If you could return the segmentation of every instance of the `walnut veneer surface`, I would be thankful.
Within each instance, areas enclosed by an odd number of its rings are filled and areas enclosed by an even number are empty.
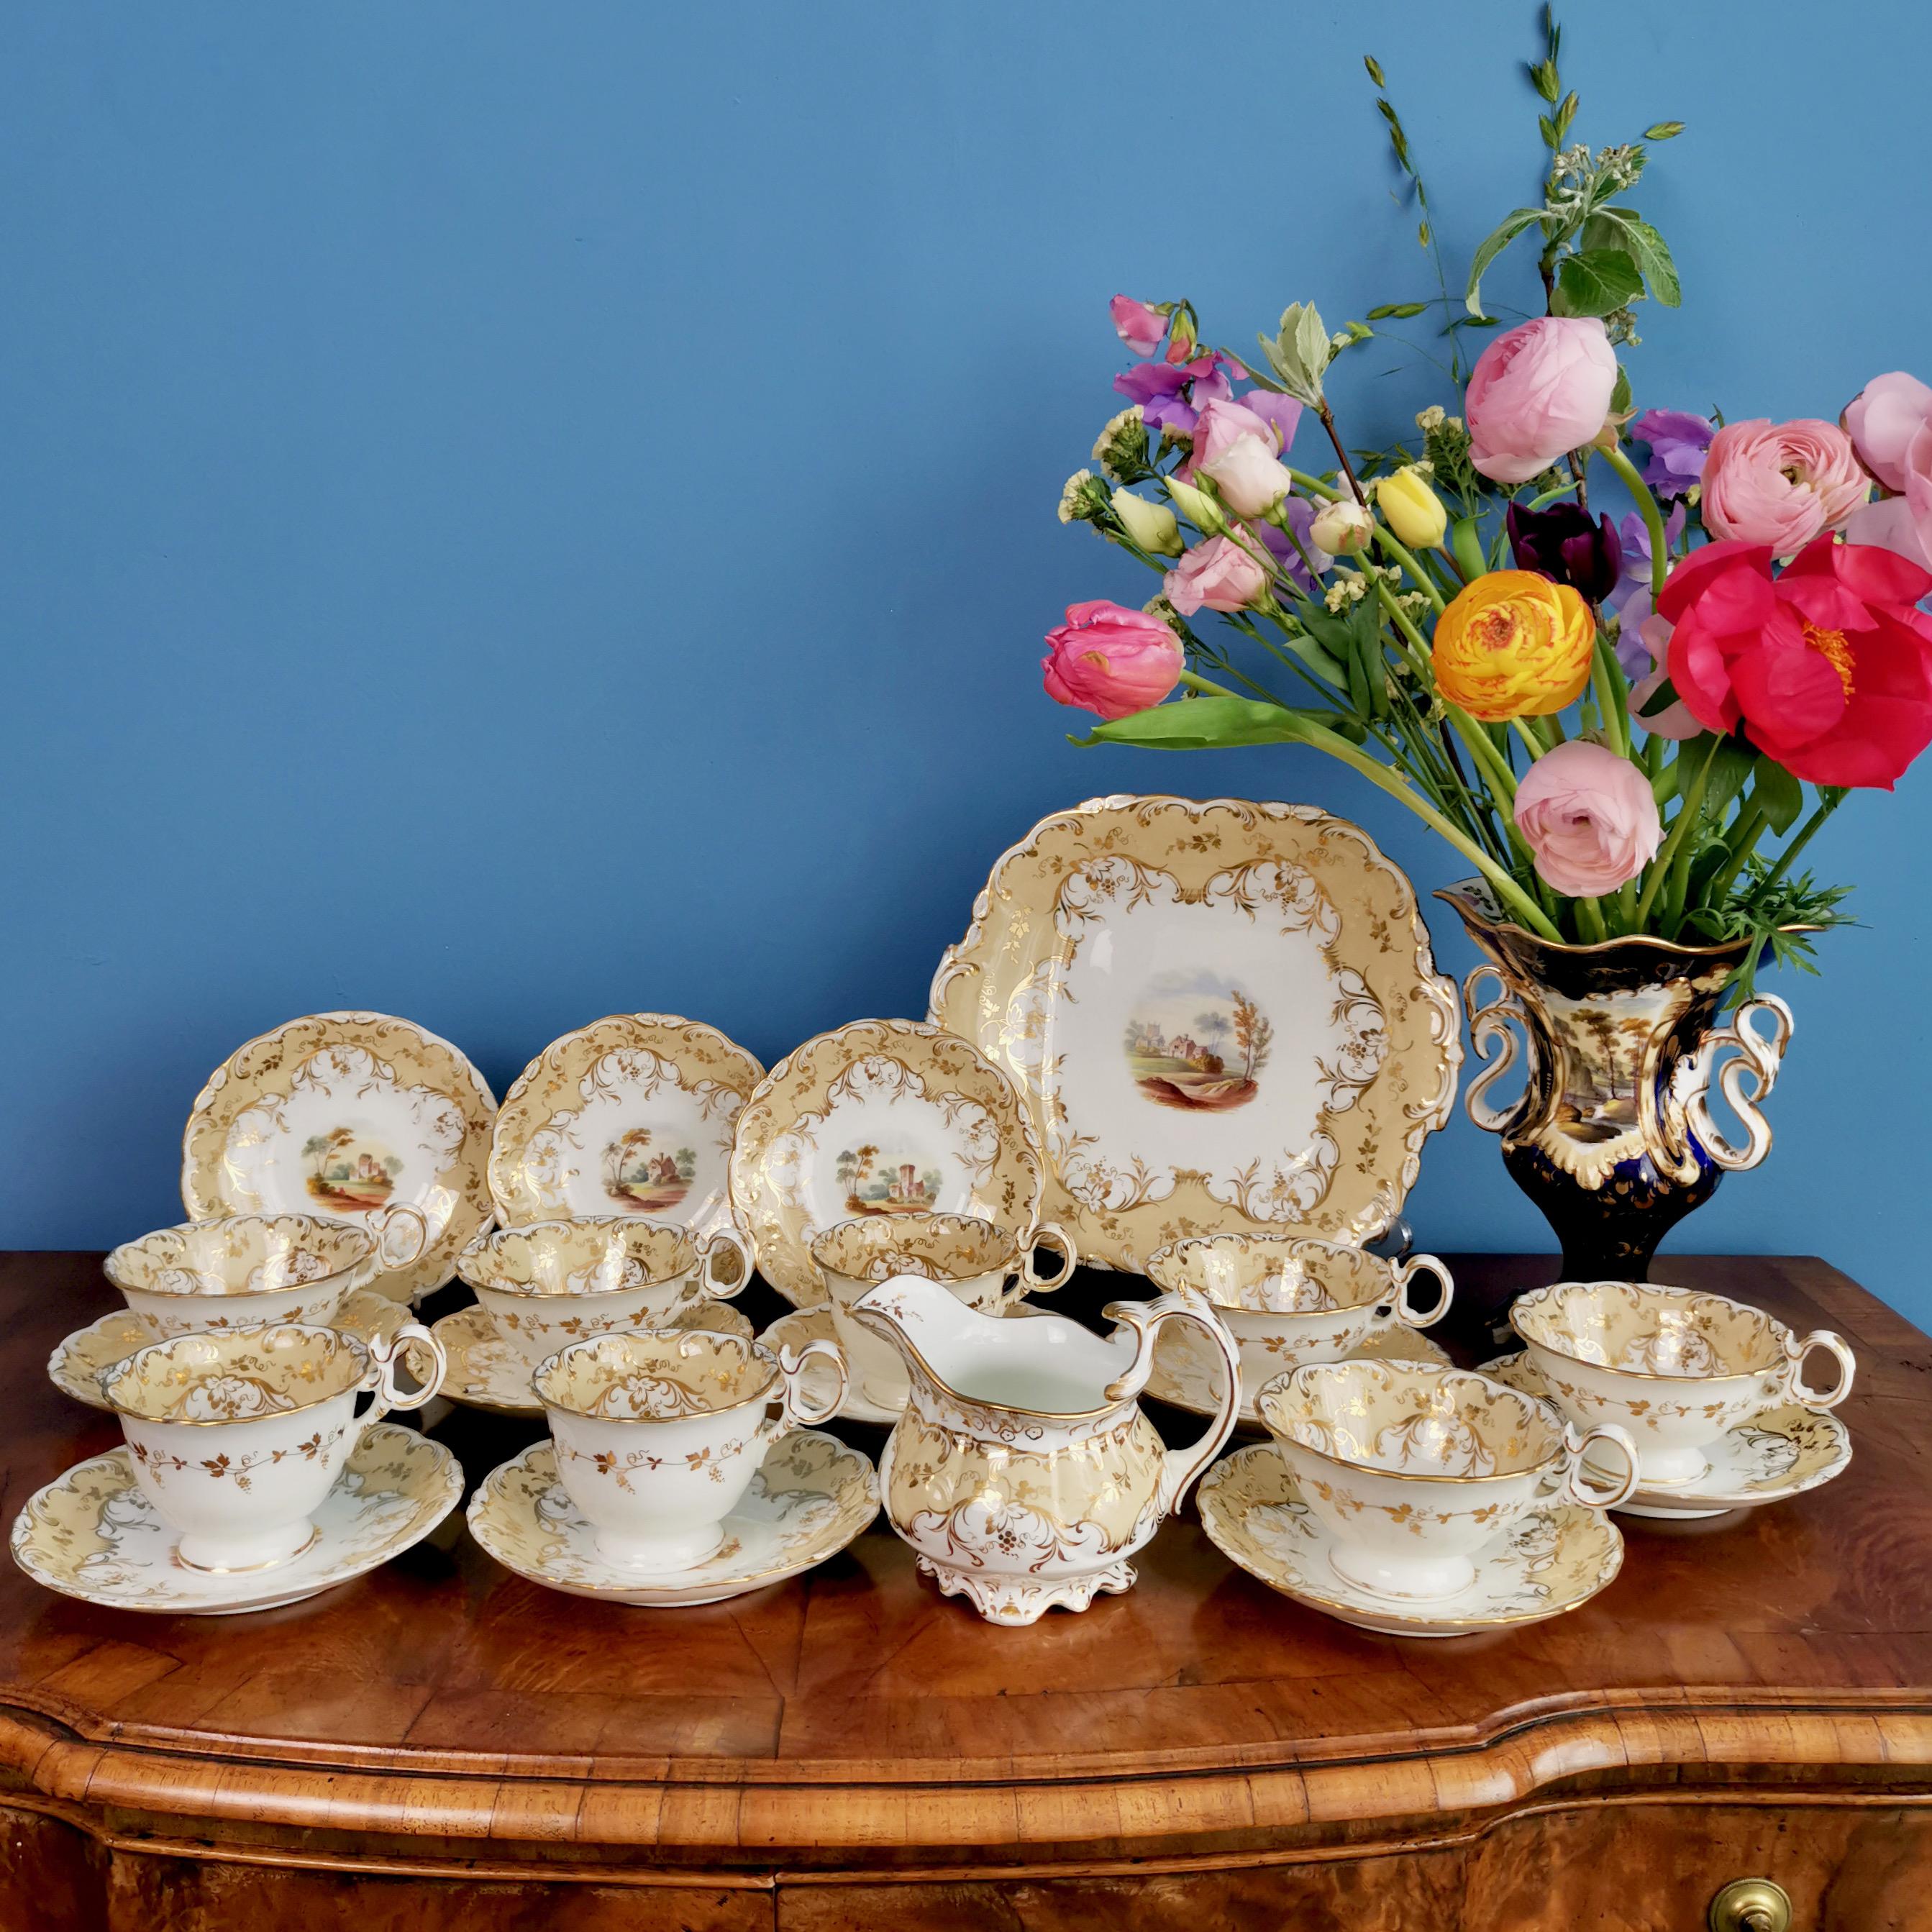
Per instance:
[[[1517,1632],[1434,1643],[1370,1636],[1287,1602],[1227,1564],[1185,1511],[1142,1555],[1134,1590],[1018,1630],[994,1628],[923,1582],[884,1521],[818,1571],[721,1606],[649,1612],[556,1595],[502,1571],[470,1540],[459,1510],[433,1539],[377,1574],[301,1606],[228,1619],[164,1618],[94,1610],[0,1574],[0,1928],[184,1932],[224,1926],[514,1928],[1060,1926],[1390,1928],[1694,1927],[1724,1880],[1762,1873],[1792,1892],[1798,1928],[1884,1932],[1932,1924],[1932,1341],[1820,1261],[1670,1258],[1657,1272],[1845,1333],[1860,1357],[1852,1467],[1834,1485],[1789,1504],[1706,1524],[1623,1521],[1629,1552],[1617,1581],[1581,1612]],[[42,1370],[59,1336],[111,1304],[94,1256],[0,1256],[0,1420],[8,1520],[34,1488],[119,1439],[115,1422],[62,1398]],[[1542,1258],[1456,1257],[1457,1310],[1438,1333],[1466,1364],[1496,1352],[1489,1317],[1504,1293],[1553,1276]],[[542,1429],[454,1410],[432,1424],[476,1481]],[[1088,1273],[1057,1304],[1084,1316],[1143,1283]],[[780,1305],[758,1283],[740,1304],[760,1322]],[[1177,1442],[1198,1425],[1152,1410]],[[874,1456],[881,1432],[850,1431]]]

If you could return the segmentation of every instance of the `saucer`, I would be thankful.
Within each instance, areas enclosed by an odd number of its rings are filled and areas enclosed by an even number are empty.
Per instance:
[[[1850,1433],[1836,1416],[1786,1403],[1765,1410],[1735,1427],[1705,1450],[1710,1467],[1695,1480],[1664,1487],[1640,1486],[1618,1512],[1641,1517],[1682,1520],[1706,1518],[1789,1499],[1831,1481],[1849,1466],[1852,1452]],[[1548,1388],[1525,1351],[1485,1363],[1478,1372],[1522,1391],[1549,1400]]]
[[[475,1304],[438,1319],[430,1330],[445,1350],[448,1368],[438,1394],[467,1406],[503,1414],[536,1417],[544,1412],[531,1385],[532,1371],[500,1336],[488,1311]],[[707,1300],[682,1310],[662,1325],[674,1328],[703,1328],[749,1340],[754,1331],[743,1314],[722,1304]]]
[[[174,1559],[178,1534],[161,1520],[136,1485],[126,1448],[85,1461],[32,1496],[15,1521],[10,1540],[14,1560],[34,1581],[56,1592],[111,1608],[166,1614],[225,1615],[277,1607],[307,1598],[376,1568],[426,1537],[462,1498],[464,1472],[449,1450],[410,1429],[382,1423],[368,1427],[314,1519],[318,1534],[300,1556],[267,1569],[225,1574],[190,1569]]]
[[[1192,1324],[1170,1322],[1157,1335],[1153,1367],[1144,1391],[1147,1395],[1197,1415],[1211,1418],[1219,1412],[1214,1381],[1221,1361]],[[1448,1366],[1452,1359],[1431,1336],[1406,1326],[1390,1316],[1371,1331],[1354,1353],[1354,1358],[1409,1360]],[[1266,1428],[1252,1403],[1244,1402],[1238,1413],[1237,1427],[1258,1432]]]
[[[124,1308],[114,1311],[67,1337],[48,1359],[47,1372],[56,1387],[74,1399],[96,1408],[106,1408],[98,1386],[98,1375],[136,1351],[162,1338],[145,1318]],[[407,1306],[371,1290],[361,1290],[346,1296],[334,1317],[325,1325],[352,1334],[364,1342],[389,1342],[411,1313]]]
[[[1346,1581],[1330,1561],[1333,1538],[1300,1498],[1294,1479],[1272,1443],[1241,1450],[1211,1468],[1197,1489],[1198,1515],[1208,1535],[1231,1561],[1276,1591],[1355,1627],[1385,1635],[1440,1639],[1528,1624],[1576,1609],[1604,1588],[1618,1573],[1624,1549],[1621,1533],[1600,1511],[1562,1504],[1530,1514],[1476,1556],[1477,1580],[1455,1596],[1406,1604],[1375,1594]]]
[[[694,1605],[721,1600],[789,1578],[826,1561],[855,1539],[874,1518],[879,1502],[877,1477],[869,1460],[830,1436],[807,1429],[789,1434],[769,1449],[743,1499],[725,1520],[725,1542],[712,1557],[682,1569],[644,1574],[610,1563],[596,1549],[592,1528],[556,1479],[554,1447],[548,1439],[532,1444],[488,1475],[472,1498],[467,1515],[472,1534],[488,1553],[514,1574],[563,1593],[650,1608]]]

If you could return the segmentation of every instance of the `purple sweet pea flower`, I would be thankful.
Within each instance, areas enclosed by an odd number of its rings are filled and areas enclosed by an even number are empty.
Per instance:
[[[1310,532],[1316,513],[1314,506],[1303,499],[1292,494],[1282,500],[1281,508],[1294,536],[1293,542],[1286,532],[1271,524],[1258,520],[1245,526],[1270,553],[1303,595],[1318,595],[1318,587],[1302,556],[1304,552],[1316,572],[1324,572],[1332,566],[1334,559],[1314,543]]]
[[[1645,482],[1660,496],[1681,498],[1700,480],[1706,455],[1715,432],[1712,422],[1688,412],[1658,409],[1645,411],[1630,422],[1626,433],[1632,440],[1648,444],[1650,453],[1642,472]]]
[[[1651,550],[1648,525],[1640,512],[1628,512],[1619,525],[1622,556],[1622,571],[1616,586],[1604,602],[1605,612],[1621,616],[1632,596],[1640,590],[1648,592],[1651,584]],[[1681,501],[1673,506],[1665,527],[1669,546],[1674,548],[1682,533],[1687,518],[1686,506]]]
[[[1289,396],[1256,388],[1239,398],[1243,406],[1271,425],[1277,434],[1280,452],[1285,454],[1293,442],[1302,412],[1303,404]],[[1312,518],[1312,508],[1307,513]]]
[[[1142,406],[1147,427],[1156,437],[1162,430],[1192,436],[1201,406],[1211,399],[1229,399],[1233,392],[1219,355],[1210,355],[1179,364],[1160,361],[1142,362],[1115,376],[1113,384],[1116,392]]]

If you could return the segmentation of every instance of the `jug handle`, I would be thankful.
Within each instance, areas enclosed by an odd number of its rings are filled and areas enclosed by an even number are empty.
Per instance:
[[[1148,1301],[1112,1303],[1102,1311],[1104,1318],[1132,1327],[1138,1335],[1136,1358],[1127,1370],[1104,1391],[1108,1400],[1126,1400],[1138,1396],[1151,1370],[1153,1353],[1159,1328],[1171,1318],[1191,1321],[1203,1329],[1222,1358],[1225,1372],[1224,1393],[1212,1423],[1199,1438],[1187,1447],[1165,1450],[1156,1499],[1162,1516],[1172,1512],[1228,1439],[1238,1419],[1240,1396],[1240,1364],[1237,1342],[1204,1298],[1185,1290],[1164,1293]]]

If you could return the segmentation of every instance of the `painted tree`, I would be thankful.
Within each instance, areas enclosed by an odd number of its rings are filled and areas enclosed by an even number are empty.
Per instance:
[[[1272,1045],[1272,1024],[1262,1016],[1256,1005],[1238,990],[1231,994],[1234,1011],[1233,1030],[1235,1042],[1243,1055],[1244,1077],[1251,1081],[1263,1069]]]

